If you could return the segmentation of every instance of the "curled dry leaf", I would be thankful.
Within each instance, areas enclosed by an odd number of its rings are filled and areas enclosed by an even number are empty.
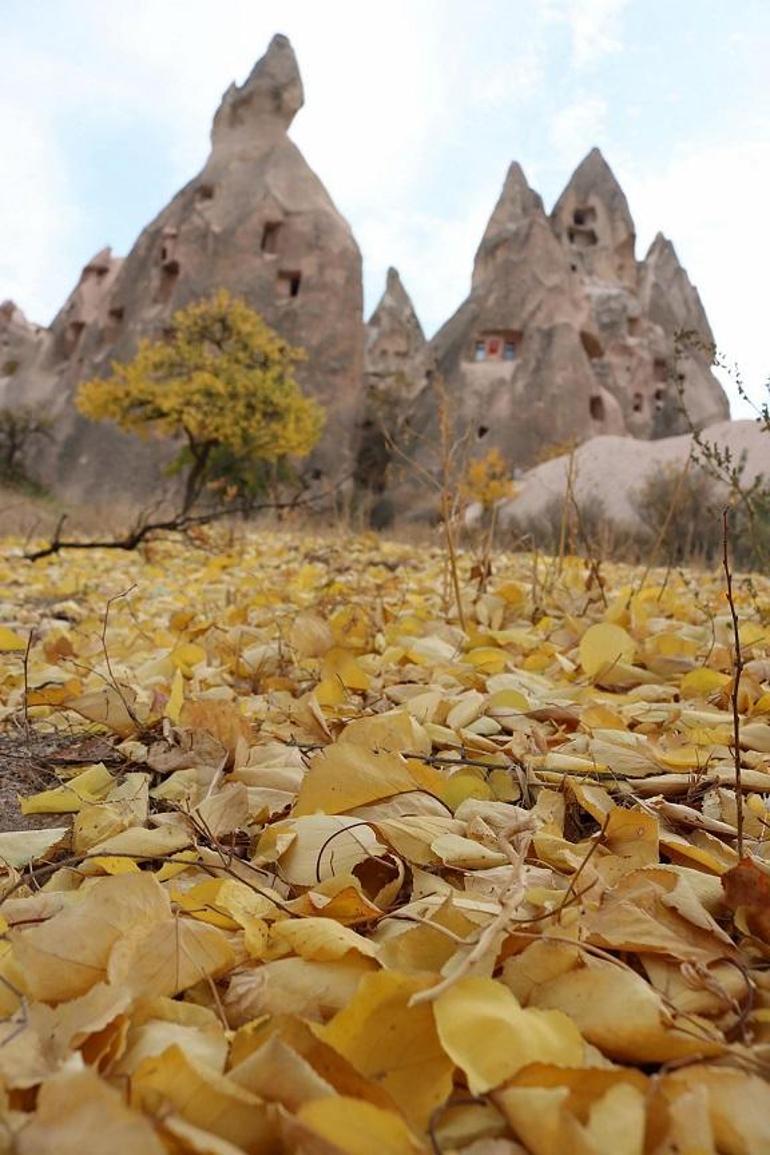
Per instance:
[[[205,532],[197,546],[153,541],[141,557],[60,556],[33,568],[7,550],[0,571],[13,629],[0,636],[10,658],[0,697],[8,762],[35,770],[20,782],[23,816],[55,814],[49,830],[0,833],[0,1143],[24,1155],[91,1151],[186,1155],[421,1155],[438,1150],[468,1155],[763,1155],[770,1149],[765,1054],[769,1031],[767,833],[770,822],[770,639],[765,620],[770,583],[762,574],[735,588],[745,664],[739,687],[741,794],[736,796],[732,713],[733,639],[719,575],[680,572],[639,574],[602,562],[603,598],[580,559],[501,555],[478,596],[467,555],[457,554],[464,629],[443,600],[442,553],[371,537],[259,533],[237,527]]]

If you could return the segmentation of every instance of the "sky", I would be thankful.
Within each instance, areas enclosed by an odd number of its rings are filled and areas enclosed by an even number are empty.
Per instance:
[[[104,245],[123,255],[149,221],[206,160],[212,115],[231,80],[241,83],[276,31],[291,37],[303,77],[306,101],[290,132],[350,223],[363,252],[367,312],[377,303],[389,264],[397,266],[429,336],[449,317],[467,294],[474,253],[511,161],[517,159],[549,210],[584,154],[598,144],[624,188],[637,226],[637,255],[642,257],[658,229],[668,235],[699,291],[726,362],[737,365],[749,394],[761,401],[770,371],[766,281],[770,271],[770,229],[765,218],[770,198],[770,1],[762,0],[349,0],[0,0],[0,300],[11,297],[35,322],[48,323],[73,287],[85,262]],[[723,376],[736,416],[748,416],[730,375]]]

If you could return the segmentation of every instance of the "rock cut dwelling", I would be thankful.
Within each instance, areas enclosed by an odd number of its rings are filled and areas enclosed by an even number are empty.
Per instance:
[[[276,36],[243,85],[228,88],[213,119],[210,156],[204,166],[143,231],[123,261],[105,248],[87,263],[73,292],[48,329],[29,323],[14,303],[0,304],[0,404],[45,403],[55,420],[56,437],[35,462],[40,477],[67,499],[149,499],[161,483],[164,449],[83,420],[73,406],[77,383],[132,355],[141,337],[160,335],[174,310],[222,286],[243,297],[288,340],[307,350],[300,383],[328,409],[327,427],[305,470],[311,483],[339,482],[377,500],[385,496],[396,513],[418,505],[414,481],[393,467],[393,443],[402,443],[421,469],[436,469],[438,426],[435,381],[443,380],[458,435],[466,436],[477,453],[498,447],[513,468],[524,468],[553,446],[607,432],[651,440],[683,432],[680,392],[693,422],[701,427],[729,416],[727,399],[709,367],[707,348],[714,341],[700,299],[668,240],[659,234],[642,260],[635,256],[635,229],[624,194],[599,150],[592,150],[574,173],[549,216],[517,163],[512,164],[475,256],[468,298],[429,341],[396,270],[390,270],[384,294],[368,323],[363,323],[361,254],[350,228],[288,134],[305,98],[297,63],[288,39]],[[701,346],[677,352],[676,335],[681,329],[696,333]]]

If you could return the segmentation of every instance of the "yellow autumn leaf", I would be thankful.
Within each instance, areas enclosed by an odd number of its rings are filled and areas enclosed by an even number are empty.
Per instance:
[[[326,683],[337,681],[348,690],[363,691],[367,690],[371,683],[371,678],[362,667],[356,657],[347,650],[338,647],[334,647],[325,654],[322,665],[323,679]]]
[[[163,714],[174,723],[178,723],[184,702],[184,677],[181,669],[177,667],[175,671],[168,700]]]
[[[338,814],[363,804],[415,789],[415,782],[404,759],[398,754],[368,750],[353,743],[335,743],[313,757],[310,767],[301,784],[294,810],[295,815],[306,815],[318,812]]]
[[[171,1106],[189,1123],[256,1155],[269,1155],[277,1149],[277,1126],[263,1101],[224,1075],[192,1059],[176,1043],[157,1056],[150,1056],[141,1062],[132,1076],[130,1088],[131,1104],[148,1114],[162,1117]]]
[[[113,946],[135,927],[150,935],[154,927],[170,917],[169,898],[153,876],[142,873],[97,879],[71,906],[66,906],[43,923],[12,931],[10,935],[14,957],[23,971],[25,988],[30,996],[45,1001],[59,1001],[78,996],[106,978],[109,959]]]
[[[448,1096],[452,1082],[453,1062],[445,1053],[440,1044],[432,1009],[427,1003],[413,1008],[409,1003],[411,996],[427,986],[424,979],[386,971],[364,976],[350,1003],[325,1025],[317,1030],[318,1037],[349,1061],[360,1073],[373,1081],[389,1094],[411,1124],[420,1130],[427,1127],[431,1114]]]
[[[22,652],[26,650],[27,642],[13,630],[6,626],[0,626],[0,652]]]
[[[472,1094],[478,1095],[502,1084],[524,1067],[536,1062],[553,1063],[567,1067],[582,1065],[585,1047],[579,1031],[566,1014],[534,1008],[522,1008],[510,990],[495,979],[469,977],[459,980],[436,998],[434,1005],[436,1024],[441,1043],[448,1056],[463,1070]]]
[[[100,763],[85,769],[64,785],[21,799],[20,806],[22,814],[69,813],[75,813],[106,796],[114,784],[114,778],[104,764]]]
[[[730,676],[707,667],[701,667],[696,670],[692,670],[683,675],[680,681],[680,692],[684,698],[704,698],[717,691],[724,689],[730,682]]]
[[[420,1155],[427,1150],[414,1136],[400,1117],[396,1114],[360,1100],[344,1096],[313,1100],[301,1107],[296,1116],[297,1122],[313,1134],[332,1145],[333,1149],[345,1155],[371,1155],[376,1151],[378,1155]]]
[[[270,945],[298,955],[303,958],[321,961],[329,961],[341,958],[353,951],[366,957],[377,957],[377,947],[366,938],[349,928],[338,924],[334,919],[306,917],[306,918],[281,920],[273,925],[270,932]]]
[[[18,1146],[19,1155],[40,1155],[44,1152],[55,1152],[59,1155],[80,1155],[93,1150],[96,1137],[102,1150],[111,1150],[122,1155],[165,1155],[167,1149],[154,1129],[151,1120],[129,1108],[122,1093],[109,1085],[91,1068],[73,1071],[63,1071],[47,1081],[39,1088],[36,1112],[25,1124]]]
[[[591,678],[610,669],[618,663],[626,664],[631,663],[636,651],[636,644],[626,630],[615,624],[605,622],[591,625],[581,637],[579,647],[580,662],[585,673]]]

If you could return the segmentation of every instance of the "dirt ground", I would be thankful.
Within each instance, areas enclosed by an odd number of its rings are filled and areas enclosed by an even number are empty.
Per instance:
[[[61,785],[55,770],[71,765],[102,761],[109,764],[118,758],[109,743],[98,737],[39,730],[19,720],[6,725],[5,731],[0,734],[0,831],[35,829],[66,824],[70,816],[58,814],[22,815],[18,798]]]

